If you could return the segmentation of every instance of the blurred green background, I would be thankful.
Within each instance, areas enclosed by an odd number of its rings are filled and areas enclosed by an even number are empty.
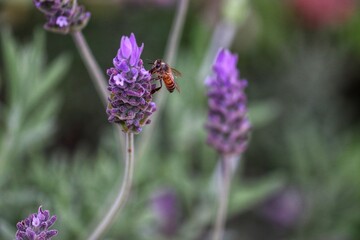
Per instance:
[[[184,76],[177,81],[183,91],[169,95],[156,123],[155,130],[141,158],[136,158],[135,180],[128,204],[104,239],[208,239],[216,206],[212,182],[218,158],[215,151],[205,144],[206,133],[203,127],[207,118],[207,102],[204,78],[211,73],[211,61],[219,46],[227,46],[239,55],[239,67],[242,77],[248,80],[250,86],[246,89],[253,130],[250,145],[233,180],[226,236],[227,240],[294,239],[335,240],[360,239],[360,107],[360,14],[358,2],[354,0],[194,0],[190,2],[180,46],[174,67],[182,72]],[[17,222],[36,210],[41,205],[59,217],[54,227],[60,231],[57,239],[80,239],[87,235],[113,198],[123,173],[122,155],[104,109],[70,37],[46,32],[41,28],[46,19],[33,5],[31,0],[1,0],[0,5],[0,26],[1,30],[0,67],[0,239],[13,239]],[[138,41],[145,44],[142,58],[145,62],[163,57],[177,5],[177,0],[81,0],[93,17],[83,32],[104,73],[112,64],[121,36],[135,33]],[[136,136],[136,143],[141,143],[146,126],[144,132]]]

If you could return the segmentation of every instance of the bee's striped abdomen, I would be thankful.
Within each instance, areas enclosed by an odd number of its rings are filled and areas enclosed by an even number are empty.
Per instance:
[[[163,78],[164,84],[165,82],[166,88],[167,88],[169,92],[173,92],[175,88],[175,83],[173,78],[172,75],[168,74],[165,74]]]

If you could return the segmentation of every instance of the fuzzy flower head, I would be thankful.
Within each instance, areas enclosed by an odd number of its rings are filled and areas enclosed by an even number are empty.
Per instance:
[[[16,233],[16,240],[48,240],[57,235],[58,231],[56,230],[48,230],[54,224],[56,220],[56,216],[50,216],[50,212],[47,210],[42,210],[42,207],[40,206],[37,213],[31,214],[25,219],[17,223],[16,227],[18,229]]]
[[[142,59],[140,57],[144,45],[138,46],[133,32],[130,37],[124,36],[121,39],[120,47],[116,56],[113,60],[114,67],[107,70],[107,74],[110,76],[108,90],[110,91],[109,102],[107,107],[108,121],[121,124],[124,132],[130,132],[139,133],[142,129],[143,126],[150,123],[149,117],[156,110],[156,106],[152,99],[151,91],[152,87],[151,82],[151,74],[144,68]]]
[[[213,69],[214,75],[207,78],[206,80],[206,84],[208,88],[208,103],[209,109],[208,120],[206,124],[206,128],[208,132],[208,136],[207,143],[215,149],[221,154],[240,154],[246,150],[251,126],[247,115],[246,96],[243,89],[247,86],[247,81],[243,79],[240,79],[240,74],[236,66],[238,60],[237,55],[233,54],[225,49],[221,49],[218,54],[213,65]]]
[[[91,16],[90,12],[86,12],[84,7],[77,4],[77,0],[33,0],[34,4],[39,10],[45,14],[47,21],[44,26],[45,29],[53,32],[65,34],[72,32],[79,31],[86,26]]]

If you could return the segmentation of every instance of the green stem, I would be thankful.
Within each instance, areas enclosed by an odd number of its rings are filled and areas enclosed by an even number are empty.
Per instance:
[[[101,98],[101,99],[106,107],[108,94],[107,87],[107,80],[105,79],[103,74],[92,53],[81,31],[77,31],[77,32],[72,33],[73,38],[76,46],[85,65],[88,71],[98,93]]]
[[[173,65],[174,59],[176,58],[180,39],[183,27],[185,22],[188,6],[189,0],[180,0],[177,10],[176,16],[173,23],[170,34],[169,33],[168,43],[166,47],[165,55],[164,59],[169,65]],[[160,112],[163,108],[164,104],[166,103],[166,99],[168,95],[165,91],[160,91],[156,100],[157,108],[157,113],[152,118],[152,122],[144,131],[142,138],[141,144],[139,147],[138,158],[141,159],[147,148],[150,144],[148,143],[153,136],[153,132],[155,128],[157,122],[157,118],[161,115]]]
[[[179,3],[177,10],[176,16],[172,26],[170,34],[169,33],[168,43],[166,47],[165,54],[165,60],[168,64],[173,65],[175,57],[176,57],[179,44],[183,27],[185,22],[186,15],[188,7],[188,0],[180,0]]]
[[[231,22],[223,20],[218,22],[214,30],[211,38],[210,43],[198,73],[197,79],[202,82],[203,82],[206,76],[208,75],[215,57],[217,53],[220,48],[229,48],[232,44],[234,40],[236,33],[239,28],[238,26]]]
[[[225,157],[222,157],[221,161],[222,169],[221,179],[220,183],[219,192],[219,204],[216,217],[214,230],[212,238],[212,240],[222,240],[223,238],[227,213],[227,209],[228,205],[229,195],[231,179],[231,171],[230,166],[229,159]]]
[[[98,240],[106,231],[112,224],[116,218],[116,217],[126,203],[129,195],[132,182],[133,175],[134,169],[134,133],[126,133],[126,150],[125,170],[123,180],[117,196],[115,200],[108,211],[105,216],[99,224],[91,234],[88,240]]]

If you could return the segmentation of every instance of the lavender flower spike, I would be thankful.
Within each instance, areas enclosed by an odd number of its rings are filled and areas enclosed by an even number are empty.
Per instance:
[[[40,205],[38,212],[30,215],[25,219],[17,223],[16,240],[48,240],[57,235],[58,231],[56,230],[48,230],[54,224],[56,220],[56,216],[50,216],[50,212],[47,210],[42,210],[42,208]]]
[[[240,154],[246,150],[248,142],[249,133],[251,126],[247,115],[246,96],[243,89],[247,86],[247,81],[243,79],[240,79],[240,74],[236,66],[238,59],[236,55],[225,49],[221,49],[218,54],[213,65],[213,69],[214,75],[207,78],[206,80],[206,84],[208,88],[208,101],[209,111],[208,120],[206,124],[206,128],[208,132],[208,136],[207,143],[217,150],[222,155],[227,155]]]
[[[144,68],[142,59],[140,57],[144,45],[138,46],[133,32],[130,37],[124,36],[121,39],[120,47],[116,56],[113,60],[114,67],[107,70],[107,74],[110,76],[108,90],[110,91],[109,102],[107,107],[108,121],[121,124],[124,132],[130,132],[137,133],[141,132],[143,126],[150,123],[150,117],[152,113],[156,111],[156,105],[152,101],[151,88],[151,74]]]
[[[66,34],[72,32],[79,31],[86,26],[91,16],[90,12],[86,12],[84,7],[77,4],[77,0],[33,0],[34,4],[39,10],[45,14],[47,21],[44,27],[47,30],[58,33]]]

